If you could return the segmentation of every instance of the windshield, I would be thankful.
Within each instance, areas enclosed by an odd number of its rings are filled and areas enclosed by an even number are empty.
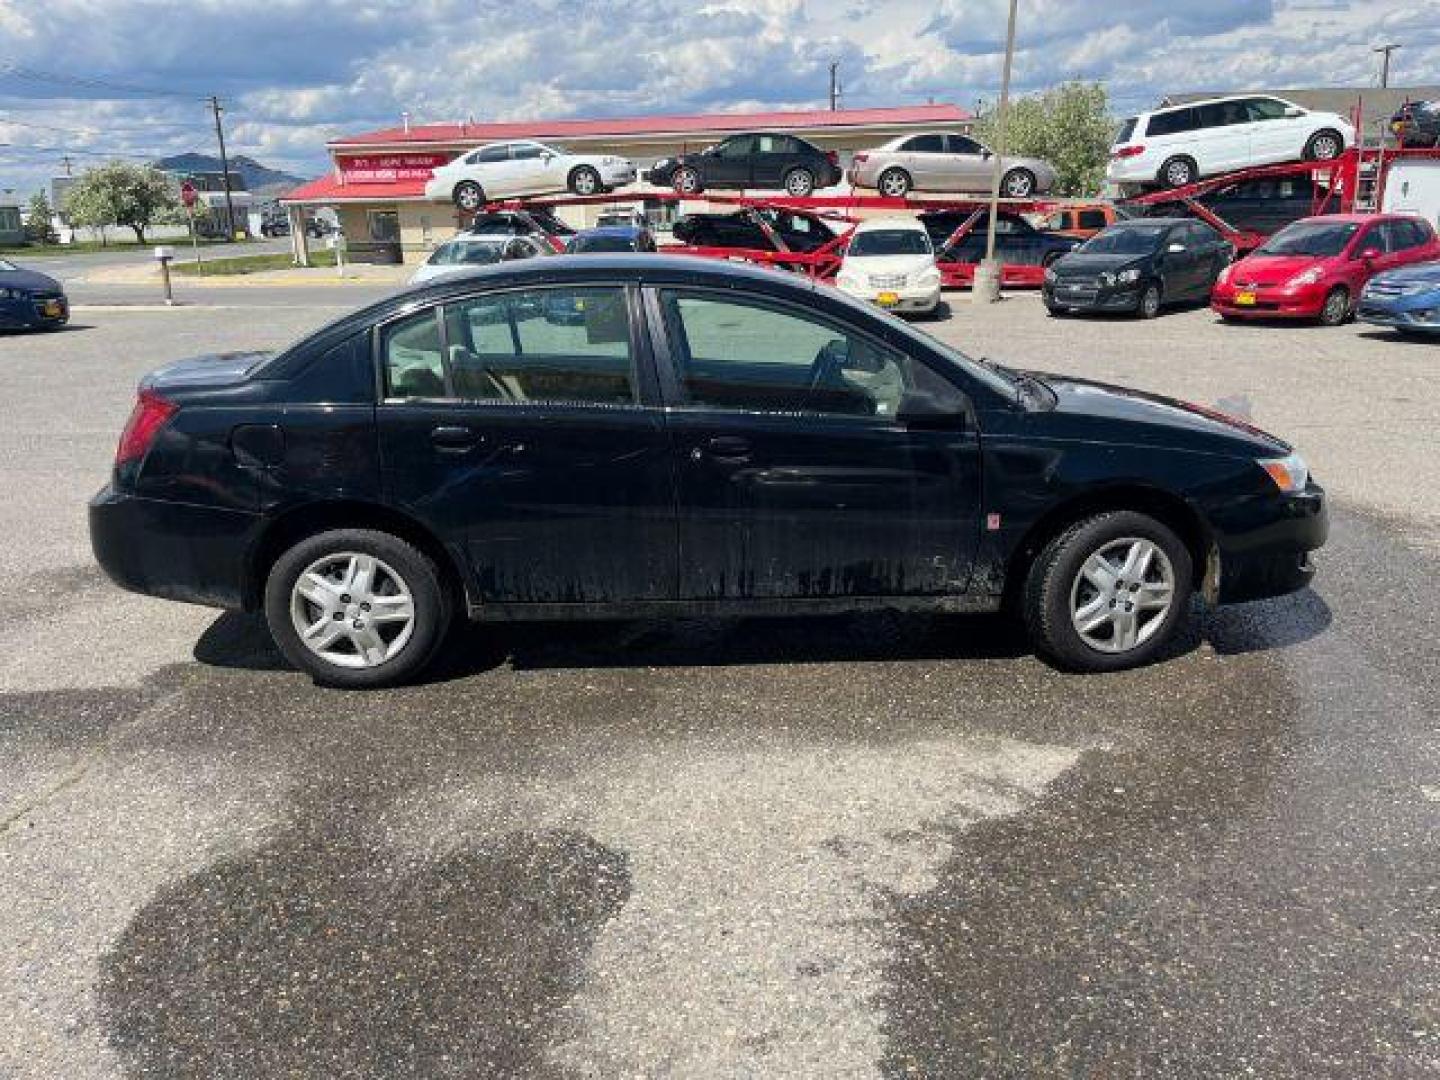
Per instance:
[[[1269,255],[1285,255],[1334,256],[1341,253],[1359,228],[1359,224],[1349,223],[1300,222],[1292,224],[1284,228],[1257,250],[1256,254]]]
[[[470,241],[450,241],[437,248],[428,261],[430,265],[481,265],[497,263],[501,260],[505,244],[504,240],[489,242],[469,240]]]
[[[1157,248],[1166,232],[1165,226],[1143,227],[1128,227],[1107,229],[1096,235],[1082,245],[1077,252],[1088,254],[1120,254],[1137,255],[1153,253]]]
[[[628,237],[620,236],[578,236],[570,242],[569,249],[570,253],[584,253],[629,252],[634,250],[634,243]]]
[[[850,243],[847,254],[852,257],[908,255],[931,255],[933,251],[929,238],[923,231],[912,229],[878,229],[856,233]]]

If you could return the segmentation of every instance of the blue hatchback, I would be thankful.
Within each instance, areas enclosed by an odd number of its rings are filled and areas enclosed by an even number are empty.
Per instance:
[[[64,325],[69,320],[69,304],[62,287],[58,281],[46,275],[21,268],[4,259],[0,259],[0,329],[37,329],[52,328]]]
[[[1377,275],[1365,286],[1360,298],[1357,314],[1360,320],[1377,325],[1390,327],[1405,333],[1440,334],[1440,261],[1416,264]]]

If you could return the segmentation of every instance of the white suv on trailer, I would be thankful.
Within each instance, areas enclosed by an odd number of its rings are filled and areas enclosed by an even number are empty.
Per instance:
[[[462,210],[473,213],[491,200],[569,190],[579,196],[598,195],[635,181],[638,172],[633,162],[618,156],[573,154],[532,140],[486,144],[436,168],[424,191],[428,198],[451,200]]]
[[[1116,136],[1106,174],[1109,181],[1130,188],[1157,184],[1169,188],[1185,186],[1204,177],[1253,166],[1303,160],[1334,160],[1356,141],[1353,125],[1339,114],[1309,111],[1279,97],[1254,95],[1210,99],[1140,114],[1125,120]]]

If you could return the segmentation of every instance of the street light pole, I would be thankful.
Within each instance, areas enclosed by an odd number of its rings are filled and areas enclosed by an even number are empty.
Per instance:
[[[1382,67],[1380,84],[1381,88],[1388,88],[1388,83],[1391,57],[1391,53],[1402,46],[1394,43],[1388,43],[1374,47],[1372,51],[1382,54]]]
[[[972,285],[975,299],[990,303],[1000,298],[1001,270],[995,259],[995,245],[1000,189],[1006,148],[1009,95],[1015,41],[1018,0],[1010,0],[1000,98],[999,98],[986,239],[986,254]]]

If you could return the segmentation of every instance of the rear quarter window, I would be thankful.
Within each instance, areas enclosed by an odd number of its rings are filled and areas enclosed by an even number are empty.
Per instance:
[[[1138,121],[1137,117],[1131,117],[1126,119],[1121,125],[1115,137],[1115,144],[1123,144],[1129,141],[1135,132]]]

